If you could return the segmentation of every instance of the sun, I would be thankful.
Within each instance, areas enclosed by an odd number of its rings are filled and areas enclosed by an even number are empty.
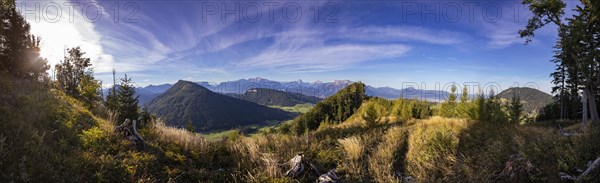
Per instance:
[[[40,53],[42,57],[47,58],[50,65],[53,66],[58,63],[64,58],[66,48],[80,46],[84,44],[81,40],[79,33],[72,25],[64,23],[51,23],[42,21],[38,23],[35,22],[31,23],[31,34],[41,37],[41,51]]]
[[[24,14],[25,19],[30,23],[31,28],[30,33],[41,38],[41,56],[48,59],[49,65],[53,67],[65,58],[66,48],[80,47],[86,52],[86,56],[91,58],[93,65],[100,62],[107,63],[112,63],[112,56],[105,53],[100,41],[102,37],[99,32],[95,30],[95,24],[85,20],[78,11],[69,15],[68,8],[62,8],[60,12],[44,11],[44,16],[40,16],[35,14]],[[51,14],[58,14],[62,16],[57,20],[49,21],[43,17]]]

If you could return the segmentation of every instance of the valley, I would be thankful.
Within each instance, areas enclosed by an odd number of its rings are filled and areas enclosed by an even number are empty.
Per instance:
[[[29,182],[115,182],[302,183],[531,182],[600,182],[600,16],[600,1],[584,0],[450,1],[218,1],[116,1],[0,0],[0,183]]]

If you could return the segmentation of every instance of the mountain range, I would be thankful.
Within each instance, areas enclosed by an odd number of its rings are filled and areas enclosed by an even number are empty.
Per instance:
[[[264,88],[254,88],[249,90],[242,94],[226,94],[240,99],[242,99],[266,106],[294,106],[300,104],[305,104],[307,103],[311,104],[315,104],[322,100],[320,98],[312,96],[307,96],[299,93],[295,93],[277,90]]]
[[[278,109],[272,108],[248,101],[213,92],[197,83],[180,80],[166,91],[154,98],[147,104],[148,110],[156,115],[169,125],[182,127],[190,123],[195,127],[196,131],[204,131],[229,129],[249,125],[253,125],[265,123],[272,121],[282,121],[291,119],[298,114],[288,112]]]
[[[312,82],[305,82],[301,80],[282,82],[256,77],[257,78],[243,79],[218,83],[202,82],[195,83],[214,92],[224,94],[245,94],[249,89],[263,88],[278,91],[283,91],[321,98],[325,98],[334,94],[354,82],[349,80],[336,80],[332,82],[324,82],[320,81]],[[380,97],[388,99],[396,99],[400,97],[411,99],[420,99],[435,102],[444,101],[449,94],[447,91],[434,90],[424,90],[413,88],[396,89],[389,87],[375,87],[367,85],[365,89],[367,95]],[[139,95],[139,102],[141,106],[145,105],[155,97],[169,89],[173,84],[164,84],[160,85],[151,85],[144,87],[138,87],[137,92]],[[109,90],[105,89],[105,94]]]

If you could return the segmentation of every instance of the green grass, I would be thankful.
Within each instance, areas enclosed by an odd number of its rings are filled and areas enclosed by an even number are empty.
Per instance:
[[[307,112],[316,105],[314,104],[307,103],[303,104],[298,104],[294,106],[269,106],[269,107],[281,109],[285,111],[297,113],[301,113],[302,114]]]
[[[241,132],[243,135],[250,136],[254,135],[266,130],[275,128],[280,122],[275,120],[269,120],[271,121],[266,121],[262,123],[252,125],[248,125],[240,127],[235,129],[225,130],[217,130],[209,132],[203,133],[198,133],[203,137],[211,140],[215,140],[227,138],[238,135]]]
[[[201,133],[200,135],[205,138],[207,139],[214,140],[219,139],[223,139],[223,138],[231,136],[239,133],[239,130],[235,129],[231,129],[233,130],[228,130],[224,131],[209,133]]]

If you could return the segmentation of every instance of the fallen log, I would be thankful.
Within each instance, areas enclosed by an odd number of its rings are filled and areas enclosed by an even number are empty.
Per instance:
[[[597,159],[592,162],[588,163],[588,167],[587,168],[583,173],[578,176],[570,175],[566,173],[560,172],[559,173],[560,179],[563,180],[576,181],[580,180],[588,175],[594,171],[600,164],[600,157],[597,158]]]
[[[564,136],[566,137],[570,137],[574,135],[576,133],[570,133],[566,132],[559,124],[559,133]]]

